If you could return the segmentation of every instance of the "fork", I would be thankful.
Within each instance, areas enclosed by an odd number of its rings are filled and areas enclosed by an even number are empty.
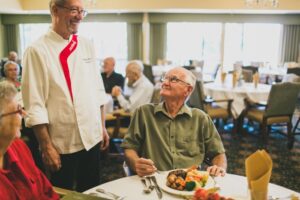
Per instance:
[[[148,180],[149,184],[149,189],[152,191],[155,187],[152,182],[150,176],[147,176],[146,179]]]
[[[218,188],[216,189],[220,190],[220,186],[219,185],[215,179],[215,176],[211,176],[214,183],[214,188]]]
[[[122,200],[126,197],[124,195],[123,197],[110,192],[106,191],[102,188],[97,188],[96,190],[97,192],[105,194],[111,197],[115,200]]]

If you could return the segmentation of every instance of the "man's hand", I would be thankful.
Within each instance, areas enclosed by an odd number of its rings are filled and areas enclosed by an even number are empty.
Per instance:
[[[100,150],[104,150],[108,148],[109,144],[110,137],[109,136],[105,127],[103,127],[103,138],[100,148]]]
[[[140,177],[153,174],[157,169],[154,165],[154,163],[151,159],[139,158],[138,158],[135,163],[135,168],[137,175],[142,176]]]
[[[43,162],[46,168],[53,172],[58,171],[61,167],[61,161],[59,153],[57,151],[53,145],[48,145],[47,147],[43,148],[42,149],[42,156]]]
[[[208,166],[207,171],[212,176],[223,176],[221,177],[225,176],[226,172],[227,171],[223,168],[216,165],[214,165],[209,167]]]
[[[112,89],[111,95],[114,97],[116,97],[120,95],[121,95],[122,91],[122,89],[118,86],[114,86]]]

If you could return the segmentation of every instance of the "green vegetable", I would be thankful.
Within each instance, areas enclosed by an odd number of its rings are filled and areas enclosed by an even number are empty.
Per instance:
[[[191,182],[187,182],[185,188],[187,191],[193,191],[196,186],[196,183],[193,181],[189,181]]]

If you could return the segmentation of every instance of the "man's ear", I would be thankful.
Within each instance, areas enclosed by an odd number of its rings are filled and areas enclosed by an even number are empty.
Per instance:
[[[56,15],[58,11],[58,7],[56,6],[52,6],[50,13],[51,11],[51,15]]]
[[[188,86],[187,91],[186,97],[187,96],[188,96],[192,93],[193,89],[193,87],[192,86]]]

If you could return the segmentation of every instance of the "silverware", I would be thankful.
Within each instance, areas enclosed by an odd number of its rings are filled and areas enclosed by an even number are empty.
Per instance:
[[[152,182],[150,176],[146,176],[146,181],[147,179],[149,183],[149,187],[151,190],[152,191],[155,187]]]
[[[152,191],[151,186],[150,184],[148,187],[147,182],[145,177],[142,177],[141,180],[144,186],[143,192],[144,191],[146,193],[150,193]]]
[[[157,195],[159,199],[162,199],[162,194],[163,196],[162,192],[157,183],[155,176],[152,176],[150,177],[152,182],[153,182],[155,186],[154,187],[156,191]]]
[[[124,195],[123,197],[110,192],[106,191],[102,188],[97,188],[96,190],[97,192],[102,193],[113,198],[115,200],[122,200],[126,197]]]

